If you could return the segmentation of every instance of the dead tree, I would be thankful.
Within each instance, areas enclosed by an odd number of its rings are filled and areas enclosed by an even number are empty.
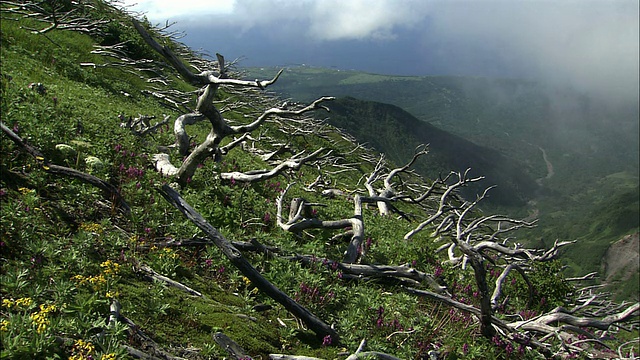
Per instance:
[[[385,163],[383,154],[379,159],[370,175],[367,178],[364,185],[370,196],[376,196],[389,199],[394,198],[397,194],[397,190],[392,182],[394,178],[399,176],[400,174],[408,172],[411,167],[417,161],[419,157],[428,153],[427,145],[420,145],[415,150],[414,155],[410,161],[402,167],[396,168],[390,171],[385,175],[384,173]],[[380,215],[385,216],[389,215],[391,211],[389,202],[381,201],[377,203]],[[379,190],[374,188],[375,183],[381,179],[383,180],[383,187]]]
[[[80,0],[64,2],[42,0],[40,1],[3,1],[4,10],[8,13],[16,14],[24,18],[30,18],[45,23],[45,27],[38,29],[29,29],[32,33],[39,34],[45,34],[55,29],[64,30],[69,30],[88,33],[94,35],[99,33],[102,26],[107,24],[111,21],[107,19],[95,19],[91,17],[96,11],[95,5],[93,1],[86,1]]]
[[[147,44],[151,47],[176,69],[183,79],[192,85],[202,87],[194,112],[181,117],[175,122],[176,143],[183,155],[188,155],[179,167],[173,165],[170,161],[169,154],[163,153],[154,155],[157,170],[166,176],[174,177],[180,185],[184,185],[192,178],[199,164],[209,157],[213,157],[219,161],[222,155],[220,144],[225,137],[233,135],[241,135],[252,132],[260,126],[268,119],[275,116],[290,117],[302,114],[322,107],[321,102],[333,99],[328,97],[320,98],[309,105],[297,110],[274,107],[265,111],[252,122],[244,125],[231,125],[224,117],[213,101],[220,86],[225,85],[263,89],[274,83],[283,71],[280,71],[273,79],[266,81],[248,81],[229,78],[226,69],[224,57],[217,53],[217,70],[206,70],[199,73],[194,73],[167,47],[159,44],[138,21],[134,20],[134,26]],[[185,146],[185,140],[188,144],[188,136],[185,129],[185,125],[190,124],[204,117],[211,122],[211,129],[205,140],[200,144],[189,154],[184,153],[189,149]]]
[[[339,337],[336,331],[331,327],[318,318],[308,310],[300,305],[263,277],[221,233],[211,225],[182,198],[177,192],[167,185],[164,185],[159,191],[164,198],[181,212],[186,217],[194,223],[198,228],[204,232],[210,242],[219,248],[224,255],[260,290],[282,305],[294,315],[301,319],[305,324],[321,338],[326,336],[330,336],[332,340],[338,342]]]
[[[610,331],[612,327],[636,319],[640,308],[638,304],[613,306],[612,302],[603,301],[605,294],[599,293],[591,286],[576,289],[576,306],[572,309],[558,308],[532,319],[507,322],[496,318],[496,311],[500,306],[500,300],[503,296],[503,285],[509,273],[516,269],[529,288],[529,305],[531,305],[531,297],[535,290],[529,278],[533,262],[544,262],[556,259],[559,249],[576,241],[557,242],[548,250],[526,248],[519,244],[507,245],[511,239],[502,237],[513,230],[535,226],[535,222],[528,222],[498,215],[485,215],[477,209],[478,204],[485,198],[491,188],[486,189],[475,201],[464,201],[456,196],[458,189],[482,178],[467,178],[468,171],[463,174],[450,173],[458,179],[454,182],[441,181],[436,188],[430,187],[424,194],[439,194],[438,205],[427,219],[406,235],[404,239],[409,239],[428,227],[434,230],[430,235],[445,243],[438,250],[447,250],[447,262],[464,270],[471,265],[479,299],[479,308],[462,303],[449,296],[416,289],[408,289],[411,293],[427,297],[473,314],[479,318],[480,331],[485,337],[492,338],[497,335],[506,336],[509,340],[535,347],[547,356],[567,355],[572,351],[576,351],[593,354],[594,349],[585,346],[587,342],[605,344],[591,334],[587,340],[579,340],[576,334],[589,334],[580,327],[596,329],[605,332]],[[492,291],[487,277],[487,263],[491,263],[496,269],[501,269]],[[556,338],[560,341],[560,350],[554,350],[554,345],[549,341]],[[426,196],[412,198],[413,202],[425,201]],[[574,279],[575,281],[589,279],[592,275]],[[510,318],[516,314],[506,314]]]
[[[33,157],[38,163],[47,173],[69,177],[77,179],[85,183],[95,186],[103,191],[105,198],[112,201],[117,206],[121,208],[126,215],[130,214],[131,210],[128,204],[122,196],[118,189],[111,184],[95,176],[67,167],[52,164],[49,159],[45,157],[43,153],[38,149],[32,146],[27,143],[4,124],[0,122],[0,130],[9,137],[9,139]]]

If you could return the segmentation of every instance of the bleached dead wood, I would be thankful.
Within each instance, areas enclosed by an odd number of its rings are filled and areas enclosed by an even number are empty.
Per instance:
[[[635,303],[620,312],[606,316],[602,318],[580,317],[574,315],[569,311],[560,307],[555,309],[548,313],[531,320],[521,321],[515,322],[508,324],[511,328],[545,332],[546,333],[552,333],[560,331],[562,327],[549,325],[559,323],[566,324],[578,327],[584,327],[593,328],[601,330],[607,330],[611,325],[628,320],[631,316],[637,316],[640,309],[640,303]]]
[[[409,232],[404,236],[405,240],[408,240],[416,234],[439,219],[442,215],[456,209],[456,205],[452,203],[457,191],[461,188],[471,183],[477,182],[485,178],[484,177],[468,178],[469,168],[463,173],[457,172],[452,172],[443,180],[439,181],[436,185],[445,184],[445,188],[443,191],[439,201],[438,207],[432,215],[422,222],[414,229]],[[418,204],[432,194],[435,187],[432,186],[423,194],[412,201]],[[446,181],[452,176],[457,176],[457,181],[451,184],[447,184]]]
[[[217,332],[213,334],[213,340],[221,347],[227,352],[228,352],[232,359],[241,360],[252,360],[252,358],[246,354],[245,350],[239,345],[225,334],[221,332]]]
[[[99,34],[102,27],[112,21],[108,19],[93,19],[91,15],[97,13],[93,2],[89,1],[75,0],[73,4],[60,2],[42,1],[3,1],[3,12],[19,15],[24,18],[30,18],[45,23],[45,27],[40,29],[26,28],[35,34],[45,34],[55,29],[83,32],[95,35]]]
[[[188,293],[188,294],[200,297],[204,296],[199,292],[183,284],[158,273],[148,266],[144,264],[140,264],[135,267],[136,271],[140,272],[152,279],[166,284]]]
[[[306,205],[303,198],[293,199],[289,219],[285,220],[283,214],[283,201],[288,191],[293,184],[289,184],[277,200],[277,223],[283,230],[295,233],[299,233],[304,230],[314,228],[338,229],[351,228],[352,234],[350,242],[344,256],[344,262],[351,263],[355,263],[361,252],[361,248],[364,237],[364,224],[362,218],[362,197],[355,195],[353,199],[354,205],[354,214],[352,217],[338,220],[321,220],[315,217],[305,217],[304,212]]]
[[[386,175],[382,175],[385,167],[384,156],[382,155],[371,173],[367,178],[364,185],[370,196],[377,196],[391,199],[395,195],[397,190],[394,187],[393,180],[400,174],[408,171],[418,159],[420,157],[428,153],[427,147],[423,145],[416,147],[414,155],[408,163],[401,167],[390,170]],[[381,201],[377,203],[380,215],[385,216],[390,214],[391,210],[389,206],[389,202]],[[383,188],[377,191],[374,187],[376,181],[383,177]]]
[[[294,255],[283,257],[290,260],[299,261],[306,265],[321,264],[331,269],[335,269],[347,274],[375,279],[383,278],[400,280],[405,279],[411,280],[418,285],[426,285],[434,291],[440,294],[447,293],[447,288],[439,284],[432,275],[422,272],[408,266],[400,265],[401,266],[385,265],[373,265],[355,264],[344,262],[339,262],[329,259],[316,257],[308,255]]]
[[[305,163],[317,159],[324,150],[324,148],[320,148],[307,156],[301,157],[305,152],[298,153],[287,160],[282,162],[270,170],[254,170],[246,172],[226,172],[220,174],[220,178],[226,180],[233,180],[239,182],[251,182],[267,180],[278,175],[287,169],[296,170],[300,169]]]
[[[134,26],[147,44],[158,53],[163,56],[184,79],[193,85],[202,87],[202,91],[198,98],[194,113],[190,114],[186,119],[195,119],[202,116],[208,119],[211,124],[211,130],[207,136],[187,157],[179,167],[171,164],[168,155],[161,155],[156,162],[158,170],[162,169],[163,174],[176,177],[177,181],[182,185],[186,184],[196,171],[198,164],[202,163],[206,158],[212,156],[218,161],[222,155],[220,144],[225,137],[236,134],[240,135],[251,132],[260,126],[268,119],[274,117],[294,117],[318,109],[327,109],[320,103],[334,98],[323,97],[302,108],[291,110],[285,107],[273,107],[265,111],[253,121],[247,124],[231,125],[224,117],[213,101],[220,86],[225,85],[263,89],[276,82],[282,71],[278,72],[272,80],[258,81],[251,81],[229,78],[223,55],[216,54],[218,61],[216,70],[205,70],[195,74],[180,58],[166,46],[161,46],[138,21],[134,20]],[[185,148],[185,143],[189,139],[185,129],[186,122],[185,118],[175,123],[176,142],[183,152]]]
[[[141,327],[128,318],[120,314],[121,306],[117,300],[113,300],[110,306],[110,313],[108,325],[111,327],[115,325],[115,322],[120,322],[127,325],[130,337],[137,345],[140,349],[127,345],[120,345],[129,355],[139,359],[146,359],[153,360],[157,359],[170,360],[187,360],[183,358],[175,356],[166,351],[144,332]]]

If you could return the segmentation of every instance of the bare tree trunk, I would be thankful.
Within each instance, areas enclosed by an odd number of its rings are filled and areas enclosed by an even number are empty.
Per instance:
[[[159,191],[162,196],[207,235],[207,236],[222,252],[258,289],[266,294],[282,305],[294,315],[298,317],[313,331],[321,338],[328,336],[332,339],[333,343],[338,343],[339,337],[336,331],[313,314],[308,310],[300,305],[271,283],[260,274],[242,255],[229,241],[212,226],[197,212],[174,190],[169,185],[164,185]]]

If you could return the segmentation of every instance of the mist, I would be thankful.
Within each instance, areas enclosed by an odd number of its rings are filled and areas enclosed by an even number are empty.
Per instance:
[[[181,41],[194,48],[204,50],[212,54],[218,52],[230,58],[242,58],[241,66],[265,66],[297,64],[358,70],[391,75],[455,75],[528,79],[568,87],[611,101],[635,104],[638,98],[639,39],[638,2],[634,0],[564,1],[435,1],[413,0],[400,2],[391,0],[366,1],[310,0],[240,0],[220,2],[185,1],[171,2],[145,0],[132,9],[145,11],[152,22],[176,21],[175,29],[184,31],[186,35]]]

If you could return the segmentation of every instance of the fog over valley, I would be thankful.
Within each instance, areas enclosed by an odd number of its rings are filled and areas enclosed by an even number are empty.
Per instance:
[[[125,3],[137,4],[130,9],[144,12],[153,23],[176,22],[173,29],[185,32],[184,42],[191,47],[214,54],[218,52],[230,58],[242,58],[241,66],[263,66],[301,64],[395,75],[451,75],[520,78],[549,82],[617,100],[636,101],[638,96],[638,1],[396,1],[282,0],[186,1],[126,0]]]

